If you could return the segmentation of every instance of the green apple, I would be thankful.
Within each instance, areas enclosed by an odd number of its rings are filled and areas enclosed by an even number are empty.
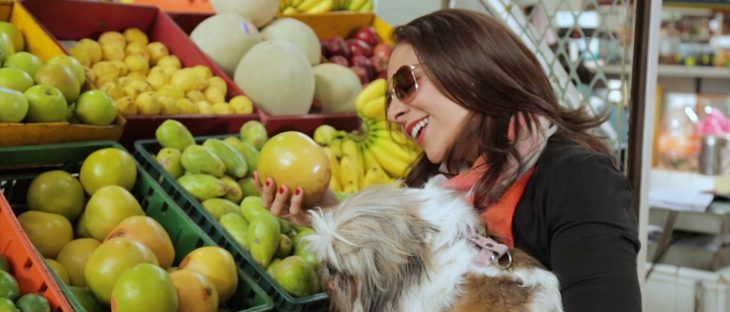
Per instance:
[[[15,53],[15,49],[13,45],[12,41],[10,37],[7,33],[1,32],[0,33],[0,62],[4,62],[5,59]]]
[[[26,119],[29,122],[61,122],[66,120],[67,112],[67,104],[62,92],[56,88],[52,86],[44,84],[40,84],[32,87],[25,91],[25,95],[29,103],[28,113]]]
[[[0,123],[5,122],[16,123],[23,120],[28,112],[29,106],[27,99],[22,93],[12,89],[4,88],[0,87]]]
[[[64,55],[60,55],[52,58],[48,60],[47,64],[57,64],[65,66],[69,68],[73,73],[79,82],[79,85],[83,85],[86,80],[86,75],[84,67],[77,59],[71,56]]]
[[[28,52],[22,51],[14,54],[8,57],[4,60],[3,67],[13,68],[17,68],[22,70],[34,77],[38,70],[43,66],[43,62],[36,56]]]
[[[0,68],[0,87],[12,89],[21,92],[25,92],[29,88],[34,85],[33,79],[29,74],[22,70],[17,68]]]
[[[6,33],[10,39],[15,51],[23,51],[25,47],[25,44],[23,36],[17,28],[12,24],[8,22],[0,22],[0,33]]]
[[[113,99],[104,92],[99,90],[91,90],[82,94],[79,98],[76,104],[76,115],[84,124],[99,125],[109,125],[116,119],[117,113],[116,107]]]

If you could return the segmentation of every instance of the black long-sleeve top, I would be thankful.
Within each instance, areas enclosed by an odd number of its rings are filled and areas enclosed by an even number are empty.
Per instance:
[[[637,271],[637,254],[640,248],[636,218],[631,207],[632,201],[632,191],[625,176],[614,167],[609,157],[587,150],[555,135],[550,139],[520,200],[513,219],[513,231],[515,246],[528,252],[559,277],[565,312],[641,311],[641,299]]]

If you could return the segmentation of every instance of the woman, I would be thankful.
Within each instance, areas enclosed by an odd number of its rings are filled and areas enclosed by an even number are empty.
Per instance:
[[[423,148],[424,154],[413,167],[405,181],[408,186],[419,187],[436,174],[451,176],[447,186],[467,193],[488,228],[505,243],[528,252],[559,277],[565,311],[641,311],[641,302],[636,265],[639,246],[636,221],[631,208],[632,192],[625,178],[615,167],[604,143],[590,131],[604,120],[589,117],[584,110],[572,111],[559,106],[551,85],[536,58],[511,31],[491,18],[475,12],[459,10],[443,10],[419,18],[394,30],[396,44],[388,66],[389,96],[388,119],[397,125]],[[262,198],[275,214],[287,214],[296,222],[306,222],[301,205],[301,190],[296,189],[285,212],[290,196],[286,185],[277,189],[270,179],[262,189]],[[324,205],[333,203],[330,196]]]

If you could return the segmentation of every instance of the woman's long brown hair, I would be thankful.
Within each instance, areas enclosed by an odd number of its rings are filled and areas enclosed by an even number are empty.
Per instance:
[[[584,108],[573,110],[560,106],[550,82],[537,59],[512,31],[489,16],[473,11],[450,9],[435,12],[418,18],[394,30],[395,42],[409,44],[414,50],[428,77],[441,92],[451,100],[472,112],[472,116],[464,128],[463,134],[446,156],[445,163],[449,172],[456,173],[461,163],[472,155],[484,156],[489,170],[478,182],[474,190],[476,206],[481,209],[498,200],[515,177],[509,180],[507,185],[497,185],[498,176],[504,170],[510,154],[516,158],[522,167],[522,162],[514,146],[507,136],[510,119],[517,114],[522,115],[530,125],[534,123],[533,114],[542,115],[558,128],[556,135],[574,142],[588,149],[609,154],[603,140],[590,131],[605,121],[606,117],[591,117]],[[422,155],[412,168],[405,181],[408,186],[420,187],[432,176],[437,174],[440,164],[434,164]],[[521,130],[516,124],[513,129],[517,135]]]

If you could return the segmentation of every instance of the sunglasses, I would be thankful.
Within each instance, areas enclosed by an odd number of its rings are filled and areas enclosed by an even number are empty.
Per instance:
[[[406,103],[413,99],[419,87],[418,79],[421,75],[420,64],[416,64],[414,65],[404,65],[397,70],[393,75],[391,79],[391,83],[392,85],[390,89],[387,93],[387,103],[390,104],[394,95],[401,103]]]

